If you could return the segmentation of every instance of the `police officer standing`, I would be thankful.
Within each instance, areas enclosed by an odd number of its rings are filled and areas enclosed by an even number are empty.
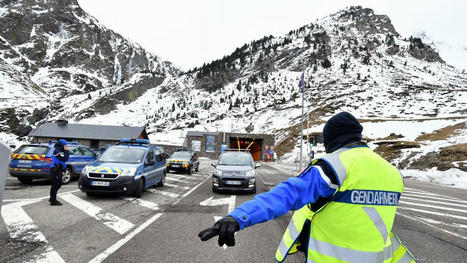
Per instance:
[[[309,263],[332,262],[415,262],[414,258],[391,231],[396,213],[397,204],[403,189],[402,177],[397,169],[370,149],[365,143],[361,141],[363,128],[355,117],[345,111],[332,117],[325,125],[323,131],[324,144],[327,155],[314,160],[297,177],[293,177],[275,187],[268,192],[258,195],[253,199],[242,204],[226,216],[215,223],[213,227],[201,231],[198,235],[203,242],[218,235],[218,245],[235,246],[235,232],[258,223],[264,222],[286,214],[289,210],[296,210],[285,232],[274,257],[277,262],[283,262],[288,255],[300,251],[304,252]]]
[[[60,206],[63,204],[57,200],[57,191],[61,188],[62,184],[62,180],[63,172],[66,168],[66,162],[69,158],[69,154],[68,145],[66,147],[67,141],[61,138],[54,146],[52,158],[51,175],[51,183],[50,196],[49,201],[51,206]]]

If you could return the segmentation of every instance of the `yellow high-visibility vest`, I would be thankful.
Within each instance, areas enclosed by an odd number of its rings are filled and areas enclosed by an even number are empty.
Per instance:
[[[321,158],[332,168],[338,179],[338,185],[332,184],[319,166],[315,166],[324,180],[336,191],[329,202],[317,211],[313,213],[307,205],[296,211],[283,236],[275,255],[276,261],[283,262],[288,254],[296,252],[297,240],[307,220],[311,221],[307,252],[307,263],[317,263],[352,262],[358,263],[395,262],[415,262],[414,258],[391,231],[395,217],[398,201],[403,190],[403,180],[397,169],[367,147],[354,147],[352,148],[342,148]],[[316,163],[317,159],[311,163]]]

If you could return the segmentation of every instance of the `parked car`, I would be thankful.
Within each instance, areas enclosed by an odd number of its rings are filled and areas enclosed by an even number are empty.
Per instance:
[[[195,152],[190,149],[186,148],[178,148],[167,161],[166,166],[166,171],[170,173],[170,170],[174,170],[187,172],[188,174],[192,174],[192,173],[194,169],[197,173],[199,170],[199,161],[198,157]]]
[[[120,143],[107,148],[97,160],[86,166],[83,170],[78,183],[79,189],[88,195],[92,195],[98,193],[115,193],[130,194],[139,198],[146,189],[155,185],[162,186],[165,184],[166,171],[165,173],[166,155],[162,147],[149,144],[149,140],[141,139],[122,139]]]
[[[212,177],[212,188],[213,192],[217,192],[226,190],[237,191],[244,191],[252,193],[256,193],[256,168],[260,167],[260,163],[256,165],[249,151],[242,151],[234,150],[236,151],[229,150],[231,151],[225,151],[220,156],[217,162],[211,163],[215,168]]]
[[[11,176],[16,177],[21,183],[30,183],[35,179],[50,179],[50,171],[52,162],[53,148],[56,142],[52,141],[48,143],[28,144],[20,146],[11,156],[11,159],[9,167],[9,172]],[[95,160],[97,155],[89,148],[83,145],[80,145],[74,142],[69,142],[70,155],[66,169],[63,173],[63,184],[69,183],[73,177],[80,175],[83,167]]]

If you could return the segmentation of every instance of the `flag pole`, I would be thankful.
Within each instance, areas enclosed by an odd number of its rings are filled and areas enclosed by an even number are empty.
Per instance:
[[[303,151],[303,124],[304,106],[304,72],[303,71],[299,85],[302,97],[301,117],[301,126],[300,145],[300,158],[299,171],[303,170],[302,169]]]

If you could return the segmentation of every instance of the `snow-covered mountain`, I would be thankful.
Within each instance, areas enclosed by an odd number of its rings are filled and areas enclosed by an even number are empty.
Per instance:
[[[10,1],[0,1],[0,69],[2,76],[0,88],[0,114],[7,114],[11,123],[19,121],[25,125],[34,125],[39,121],[63,115],[63,111],[71,109],[75,118],[88,117],[96,114],[104,114],[114,109],[117,103],[133,101],[149,89],[158,87],[167,77],[178,76],[179,70],[167,62],[148,52],[135,43],[104,27],[94,18],[83,11],[76,0],[28,0]],[[23,136],[24,132],[17,132],[16,125],[2,125],[1,130]],[[92,105],[86,104],[85,111],[81,111],[83,104],[89,97],[94,99]],[[77,104],[71,103],[69,98],[84,98]],[[37,118],[32,119],[27,117],[33,114],[35,109]]]
[[[54,103],[43,119],[64,118],[79,122],[112,124],[147,125],[152,138],[158,140],[156,132],[193,129],[197,130],[271,133],[275,135],[279,153],[286,158],[295,150],[298,136],[301,100],[298,85],[301,74],[305,71],[305,111],[309,116],[311,130],[317,128],[334,113],[345,110],[354,114],[368,127],[366,136],[380,152],[396,152],[395,156],[387,156],[401,167],[411,167],[412,162],[405,160],[416,156],[420,159],[445,147],[466,144],[465,127],[467,116],[467,75],[447,64],[432,47],[416,37],[404,39],[398,34],[387,16],[374,14],[373,10],[360,7],[351,7],[294,30],[283,36],[268,36],[237,48],[232,54],[184,73],[143,50],[136,44],[105,28],[79,8],[76,1],[23,1],[1,1],[0,18],[0,58],[22,76],[28,77],[32,86],[20,82],[23,88],[37,85],[47,96],[43,103]],[[454,126],[436,147],[428,147],[433,140],[420,137],[424,133],[428,135],[449,126]],[[463,166],[464,161],[455,159],[446,167]],[[14,22],[25,29],[18,33],[10,28]],[[403,141],[417,142],[418,146],[408,147]],[[467,150],[461,147],[460,159],[465,158]],[[418,129],[408,135],[407,129]],[[427,124],[414,127],[417,122]]]

